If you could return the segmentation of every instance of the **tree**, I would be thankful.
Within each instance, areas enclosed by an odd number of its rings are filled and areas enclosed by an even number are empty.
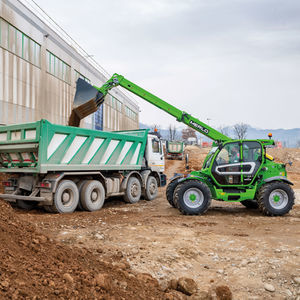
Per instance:
[[[172,141],[177,139],[177,129],[175,125],[172,126],[172,124],[170,124],[168,130],[168,140]]]
[[[248,129],[248,125],[243,123],[237,123],[239,124],[235,124],[233,127],[235,135],[236,138],[239,139],[245,139],[247,134]]]
[[[218,129],[223,135],[229,136],[229,132],[228,127],[225,127],[225,125],[221,125]]]
[[[182,129],[182,139],[185,141],[187,141],[189,137],[197,138],[196,133],[197,132],[193,129],[189,127],[188,127],[184,129]]]

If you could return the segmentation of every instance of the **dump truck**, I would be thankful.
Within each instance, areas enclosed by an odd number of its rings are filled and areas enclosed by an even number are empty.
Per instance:
[[[227,202],[239,202],[247,208],[259,208],[262,213],[269,216],[285,215],[293,208],[295,197],[292,187],[293,183],[287,178],[286,164],[276,163],[273,157],[267,153],[267,148],[276,145],[270,134],[268,139],[233,139],[216,130],[190,114],[177,108],[122,76],[115,73],[103,86],[97,87],[86,84],[84,90],[88,92],[89,97],[82,100],[75,113],[79,119],[88,111],[93,111],[111,89],[120,86],[174,117],[177,121],[182,122],[195,130],[213,140],[213,147],[205,159],[201,170],[193,171],[189,174],[177,174],[169,181],[166,191],[166,198],[171,205],[179,209],[181,213],[189,215],[197,215],[205,213],[210,206],[212,199]],[[93,107],[89,102],[93,102]]]
[[[29,209],[35,206],[43,206],[48,212],[71,213],[77,208],[82,210],[93,211],[101,209],[106,198],[113,196],[123,196],[126,202],[135,203],[139,201],[142,195],[146,200],[154,200],[158,194],[158,187],[166,185],[166,177],[164,173],[164,157],[161,142],[156,135],[151,134],[148,130],[139,130],[108,132],[53,124],[44,119],[37,122],[4,126],[0,126],[0,172],[9,174],[9,179],[4,182],[5,194],[0,194],[0,198],[16,203],[21,208]]]
[[[180,141],[167,141],[166,144],[166,158],[168,159],[183,160],[184,154],[184,143]]]

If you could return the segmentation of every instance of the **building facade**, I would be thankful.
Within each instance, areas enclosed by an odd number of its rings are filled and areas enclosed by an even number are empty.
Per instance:
[[[48,24],[28,6],[17,0],[0,0],[0,125],[37,121],[43,118],[53,123],[66,125],[71,111],[75,92],[76,80],[80,77],[94,85],[101,86],[109,77],[78,50],[59,33]],[[83,120],[81,126],[87,128],[112,131],[119,130],[137,129],[139,125],[139,106],[119,88],[111,90],[104,103],[97,112]]]

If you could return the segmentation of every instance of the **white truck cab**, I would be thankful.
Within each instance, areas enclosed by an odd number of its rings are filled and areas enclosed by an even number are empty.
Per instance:
[[[162,142],[156,135],[152,134],[148,134],[148,138],[147,142],[146,149],[145,157],[149,168],[153,171],[160,172],[158,173],[163,173],[165,169],[165,160],[163,151]]]

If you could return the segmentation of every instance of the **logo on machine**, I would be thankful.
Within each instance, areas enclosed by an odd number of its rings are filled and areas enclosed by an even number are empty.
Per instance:
[[[203,133],[208,134],[209,132],[209,130],[198,124],[191,120],[190,122],[190,126],[191,125],[196,128],[203,132]]]

